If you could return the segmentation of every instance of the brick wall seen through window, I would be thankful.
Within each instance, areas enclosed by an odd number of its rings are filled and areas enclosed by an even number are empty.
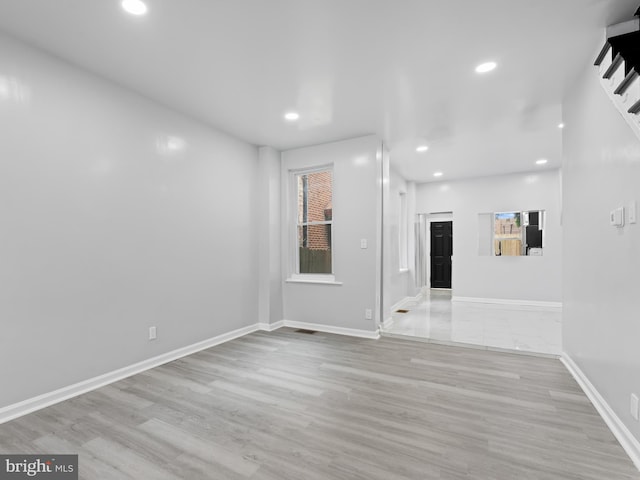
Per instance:
[[[332,199],[333,179],[331,170],[297,174],[297,218],[298,256],[299,260],[298,267],[298,273],[315,273],[332,274],[332,228],[333,212]]]

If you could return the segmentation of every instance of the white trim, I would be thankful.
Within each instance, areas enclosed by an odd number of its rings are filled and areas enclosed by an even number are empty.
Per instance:
[[[422,301],[423,296],[423,292],[419,292],[415,297],[408,296],[400,300],[393,305],[392,305],[390,309],[392,314],[395,310],[396,310],[404,307],[411,303],[418,303]]]
[[[258,326],[259,330],[269,332],[274,331],[284,326],[284,321],[277,321],[279,322],[271,323],[272,324],[266,323],[259,323]]]
[[[336,285],[338,286],[343,285],[343,282],[339,282],[334,280],[328,280],[330,279],[325,280],[318,278],[310,278],[290,277],[285,280],[286,283],[300,283],[315,284],[332,285]]]
[[[4,407],[0,409],[0,424],[4,423],[19,417],[58,403],[110,384],[164,364],[211,347],[230,341],[261,329],[264,324],[254,324],[195,343],[166,353],[77,383]],[[273,329],[277,328],[274,323]]]
[[[400,272],[408,271],[408,240],[409,234],[407,192],[405,191],[400,191],[398,195],[399,197],[399,205],[400,209],[399,216],[398,241],[399,249],[398,253]]]
[[[640,443],[629,430],[620,419],[584,373],[567,353],[563,353],[560,359],[582,389],[605,422],[613,434],[631,459],[638,470],[640,470]]]
[[[425,292],[421,291],[414,297],[408,296],[400,300],[390,307],[390,312],[391,316],[383,321],[382,326],[382,330],[387,330],[391,328],[394,324],[393,313],[397,310],[403,308],[408,305],[412,303],[420,303],[425,295]]]
[[[431,224],[435,222],[452,222],[452,234],[453,236],[454,218],[454,211],[444,211],[442,212],[437,212],[425,213],[426,217],[425,245],[426,269],[426,288],[431,288],[431,254],[430,256],[431,248]],[[453,251],[452,253],[452,262],[453,260]],[[453,276],[452,281],[453,283]]]
[[[0,408],[0,424],[4,423],[36,411],[91,391],[178,359],[235,339],[260,330],[265,331],[273,331],[284,326],[295,328],[302,328],[324,332],[371,339],[380,339],[378,331],[369,331],[286,320],[282,320],[271,324],[258,323],[237,329],[160,355],[95,377]]]
[[[378,146],[376,150],[376,179],[379,186],[376,190],[376,239],[375,286],[375,304],[373,320],[377,330],[379,333],[383,319],[383,301],[384,295],[383,260],[383,253],[385,245],[385,238],[383,226],[384,221],[385,201],[385,190],[388,191],[389,187],[388,168],[389,154],[382,139],[378,139]]]
[[[453,221],[453,211],[444,211],[442,212],[438,212],[424,213],[427,217],[429,223],[435,222],[446,221]]]
[[[331,226],[331,243],[330,247],[331,255],[331,274],[325,275],[333,277],[335,270],[335,259],[334,255],[335,235],[334,223],[335,217],[332,210],[332,216],[331,220],[320,222],[307,222],[299,223],[298,200],[298,185],[297,181],[298,177],[315,173],[330,172],[332,189],[331,196],[332,209],[334,201],[334,162],[323,165],[288,170],[289,179],[287,193],[287,209],[292,208],[288,213],[289,223],[287,227],[290,236],[291,246],[288,250],[287,255],[289,258],[288,272],[291,278],[301,275],[310,275],[298,273],[300,265],[299,258],[298,227],[306,225],[320,224]],[[317,282],[310,281],[306,283],[330,283],[325,281]],[[334,277],[331,281],[335,281]]]
[[[485,298],[465,297],[453,296],[451,301],[455,302],[484,303],[492,304],[511,305],[555,308],[562,308],[562,302],[541,301],[525,300],[502,299],[492,298]]]
[[[290,320],[284,320],[282,324],[286,327],[297,328],[317,331],[327,333],[343,335],[362,338],[373,339],[377,340],[381,337],[378,331],[372,331],[340,327],[328,325],[303,322]]]

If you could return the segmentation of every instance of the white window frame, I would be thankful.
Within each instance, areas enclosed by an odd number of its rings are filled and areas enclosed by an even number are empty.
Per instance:
[[[398,235],[399,257],[399,271],[404,272],[408,271],[408,221],[407,200],[407,196],[406,192],[399,192],[399,226]]]
[[[332,163],[308,168],[289,170],[289,211],[290,209],[289,222],[290,227],[289,272],[287,282],[330,284],[341,285],[341,282],[336,282],[335,271],[335,230],[334,201],[335,197],[334,193],[334,168]],[[332,179],[332,220],[328,221],[312,222],[307,222],[306,225],[331,225],[331,274],[305,273],[299,273],[298,216],[298,177],[303,175],[322,172],[329,171]]]

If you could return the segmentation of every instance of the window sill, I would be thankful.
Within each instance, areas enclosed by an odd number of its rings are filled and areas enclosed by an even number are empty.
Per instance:
[[[287,283],[303,283],[312,284],[335,285],[340,286],[344,283],[335,281],[335,278],[331,277],[323,278],[319,277],[315,277],[307,278],[298,276],[294,276],[289,278],[284,281]]]

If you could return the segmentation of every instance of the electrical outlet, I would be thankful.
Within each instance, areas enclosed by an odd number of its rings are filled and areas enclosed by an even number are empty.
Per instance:
[[[373,318],[373,313],[371,309],[365,309],[365,319],[370,320]]]
[[[148,336],[149,340],[153,340],[157,339],[157,330],[155,326],[151,326],[150,328],[149,326],[149,332]]]
[[[630,401],[630,412],[632,416],[635,420],[639,420],[639,399],[637,395],[635,394],[631,394]]]

